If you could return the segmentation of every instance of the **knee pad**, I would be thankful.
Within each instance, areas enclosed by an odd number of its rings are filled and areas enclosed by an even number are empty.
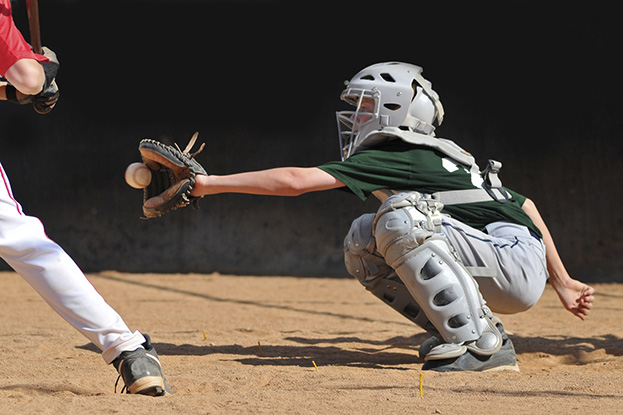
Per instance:
[[[375,214],[364,214],[352,222],[351,227],[345,238],[344,243],[345,265],[348,272],[367,288],[373,286],[381,279],[391,274],[395,274],[393,270],[385,261],[376,248],[376,241],[372,231]]]
[[[399,278],[393,268],[388,265],[378,251],[376,245],[376,241],[372,231],[375,214],[366,214],[354,220],[344,241],[345,263],[348,272],[353,276],[369,291],[382,301],[419,326],[432,333],[438,332]]]
[[[376,215],[374,226],[374,232],[380,252],[394,269],[404,261],[403,257],[417,247],[434,234],[437,219],[441,224],[440,212],[430,208],[419,193],[413,192],[411,193],[401,193],[390,197],[380,207]]]

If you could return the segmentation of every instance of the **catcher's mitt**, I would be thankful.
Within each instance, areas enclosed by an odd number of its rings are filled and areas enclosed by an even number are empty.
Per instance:
[[[139,150],[144,163],[151,171],[152,179],[149,185],[144,188],[143,203],[143,212],[146,219],[158,217],[176,209],[187,206],[191,203],[197,208],[197,203],[200,198],[189,196],[195,184],[195,175],[200,174],[207,175],[206,170],[193,158],[204,149],[205,143],[201,145],[198,151],[190,153],[199,133],[195,133],[187,146],[182,152],[177,145],[173,147],[151,139],[143,139],[139,144]]]

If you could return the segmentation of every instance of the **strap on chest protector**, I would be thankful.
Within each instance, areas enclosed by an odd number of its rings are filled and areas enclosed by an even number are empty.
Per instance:
[[[451,140],[399,129],[395,127],[386,127],[381,130],[370,133],[365,140],[378,141],[377,137],[396,137],[407,143],[431,148],[440,152],[466,168],[473,175],[480,175],[483,179],[482,187],[478,188],[436,192],[429,197],[445,205],[452,205],[485,202],[493,200],[500,203],[506,203],[512,196],[504,189],[498,175],[502,165],[501,161],[489,160],[486,169],[481,172],[473,156]],[[384,189],[372,192],[382,203],[390,196],[399,192],[394,190]]]
[[[483,181],[481,188],[466,189],[436,192],[427,196],[431,199],[445,206],[483,202],[492,201],[492,200],[503,204],[508,202],[512,197],[502,185],[498,175],[503,163],[494,160],[490,160],[487,166],[481,174]],[[392,195],[402,192],[409,191],[407,190],[379,189],[372,192],[373,195],[382,202]]]

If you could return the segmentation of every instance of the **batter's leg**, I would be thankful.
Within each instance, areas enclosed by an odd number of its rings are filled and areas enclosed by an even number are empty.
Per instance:
[[[54,310],[101,350],[105,363],[111,363],[122,351],[133,350],[141,347],[146,340],[139,331],[131,332],[120,316],[98,293],[75,263],[61,247],[46,236],[43,225],[37,218],[25,215],[12,194],[9,182],[4,169],[0,166],[1,179],[0,184],[0,256],[38,292],[41,296]]]

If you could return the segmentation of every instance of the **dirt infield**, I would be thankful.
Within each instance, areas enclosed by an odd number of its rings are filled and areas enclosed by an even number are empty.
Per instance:
[[[423,371],[421,397],[419,383],[422,363],[417,354],[418,345],[427,335],[364,290],[355,280],[211,275],[152,275],[124,274],[111,271],[88,275],[95,287],[124,318],[130,327],[151,334],[175,395],[161,398],[114,394],[116,371],[105,365],[94,346],[55,314],[19,276],[10,272],[0,273],[3,289],[0,293],[0,414],[8,414],[338,414],[472,414],[476,413],[551,414],[575,412],[611,414],[623,412],[623,285],[598,283],[594,313],[584,323],[564,310],[549,286],[540,302],[530,311],[519,315],[501,316],[517,350],[521,372],[441,374]]]

